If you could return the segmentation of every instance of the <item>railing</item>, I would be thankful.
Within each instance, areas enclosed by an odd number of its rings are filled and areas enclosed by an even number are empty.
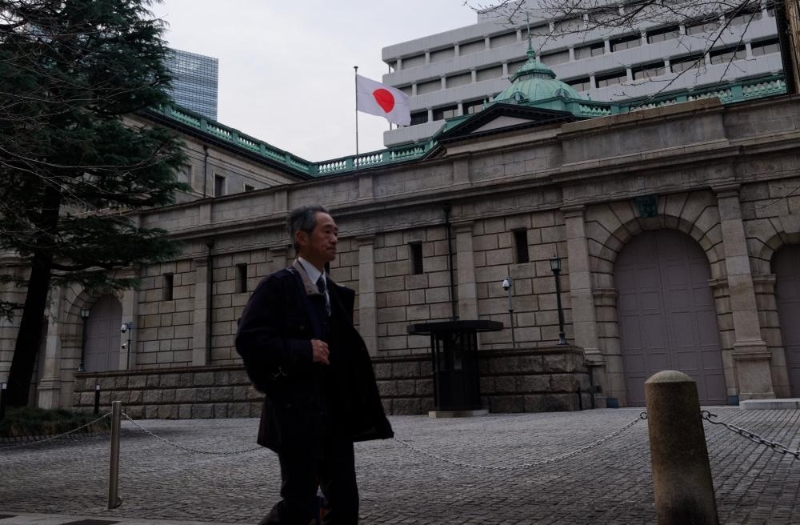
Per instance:
[[[154,111],[255,154],[279,163],[294,171],[309,177],[319,177],[345,173],[360,169],[384,166],[423,158],[437,145],[434,137],[423,143],[349,156],[316,163],[310,162],[274,147],[265,142],[243,134],[238,131],[183,109],[171,106],[162,106]],[[786,84],[782,75],[774,75],[721,86],[717,85],[705,89],[658,97],[630,100],[624,103],[613,103],[597,101],[572,101],[577,105],[571,105],[572,112],[584,117],[601,117],[676,104],[683,102],[716,97],[724,104],[786,93]]]

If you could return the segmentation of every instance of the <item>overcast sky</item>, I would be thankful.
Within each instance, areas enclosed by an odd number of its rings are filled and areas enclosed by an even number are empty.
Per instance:
[[[355,154],[354,66],[359,65],[359,74],[379,81],[389,68],[381,59],[382,47],[475,23],[477,15],[460,0],[404,0],[400,3],[381,0],[227,0],[166,0],[153,6],[154,13],[168,22],[169,30],[166,37],[171,47],[219,58],[219,96],[218,121],[313,162]],[[360,153],[383,149],[382,134],[389,126],[383,118],[359,113]]]

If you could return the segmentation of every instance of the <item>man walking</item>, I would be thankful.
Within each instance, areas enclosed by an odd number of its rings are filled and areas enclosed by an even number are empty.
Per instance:
[[[254,291],[239,322],[236,346],[254,386],[266,395],[260,423],[258,443],[278,453],[281,470],[281,499],[261,524],[305,525],[315,523],[318,487],[326,498],[324,523],[341,525],[358,523],[358,493],[355,476],[353,442],[389,438],[394,435],[382,407],[366,345],[352,323],[355,292],[333,282],[325,273],[325,265],[335,259],[338,239],[337,224],[323,206],[307,206],[292,211],[286,222],[298,256],[292,265],[265,278]]]

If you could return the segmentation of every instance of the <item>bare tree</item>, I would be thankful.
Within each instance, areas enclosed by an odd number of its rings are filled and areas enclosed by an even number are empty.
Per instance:
[[[655,94],[668,90],[679,77],[690,73],[699,74],[705,70],[705,57],[710,54],[716,63],[726,63],[723,79],[740,56],[733,52],[730,56],[717,50],[744,48],[744,39],[751,25],[762,18],[765,9],[775,16],[782,57],[782,62],[790,92],[795,92],[793,83],[795,51],[790,38],[795,32],[790,32],[787,11],[796,17],[798,0],[647,0],[501,0],[486,2],[466,0],[465,4],[477,11],[481,20],[494,20],[498,23],[515,27],[524,27],[527,21],[533,26],[548,23],[547,30],[534,31],[538,48],[556,45],[558,41],[568,35],[576,35],[585,39],[610,38],[624,34],[673,39],[677,53],[693,51],[688,60],[672,70],[674,74],[658,80],[661,84]],[[697,53],[698,46],[703,49]]]

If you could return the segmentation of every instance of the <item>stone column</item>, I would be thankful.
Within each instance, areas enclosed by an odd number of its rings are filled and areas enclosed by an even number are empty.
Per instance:
[[[762,339],[755,292],[740,205],[738,186],[728,186],[714,189],[717,194],[727,275],[735,337],[733,357],[735,363],[739,400],[774,398],[770,366],[770,354],[766,344]]]
[[[473,244],[473,221],[457,223],[453,225],[456,244],[458,300],[458,319],[463,320],[478,320],[477,288]]]
[[[569,273],[574,335],[576,345],[584,349],[587,361],[597,363],[603,361],[603,357],[599,349],[597,327],[589,257],[584,218],[584,206],[562,208],[565,220],[567,243],[567,261]]]
[[[61,348],[61,332],[64,319],[64,291],[61,287],[52,290],[50,295],[51,301],[50,307],[46,313],[48,321],[47,330],[43,347],[43,354],[39,356],[38,366],[43,368],[41,375],[42,379],[37,386],[37,404],[38,408],[51,409],[59,408],[61,384],[60,378]]]
[[[271,272],[275,272],[285,268],[289,265],[287,260],[288,254],[288,247],[282,246],[270,248],[271,260]]]
[[[595,386],[602,392],[599,397],[593,392],[597,406],[605,407],[608,400],[605,395],[614,388],[609,382],[606,359],[599,347],[598,329],[594,295],[584,216],[585,208],[581,206],[562,208],[565,221],[567,244],[567,262],[569,274],[573,329],[576,346],[583,348],[586,362],[590,367]],[[614,403],[617,398],[611,398]]]
[[[195,275],[194,302],[192,361],[192,366],[204,366],[208,364],[208,355],[210,350],[208,347],[208,335],[210,328],[208,321],[208,311],[211,306],[208,302],[208,267],[207,258],[204,256],[199,258],[194,259]]]
[[[138,292],[132,288],[124,291],[122,298],[122,322],[132,322],[133,328],[129,333],[121,334],[120,345],[119,366],[119,370],[136,370],[138,344],[137,346],[138,333],[140,326],[138,316]],[[128,337],[130,337],[131,349],[123,348],[122,344],[128,345]]]
[[[366,344],[370,355],[376,355],[378,348],[377,302],[376,297],[374,253],[374,235],[356,237],[359,248],[359,264],[358,269],[359,291],[359,331]]]

